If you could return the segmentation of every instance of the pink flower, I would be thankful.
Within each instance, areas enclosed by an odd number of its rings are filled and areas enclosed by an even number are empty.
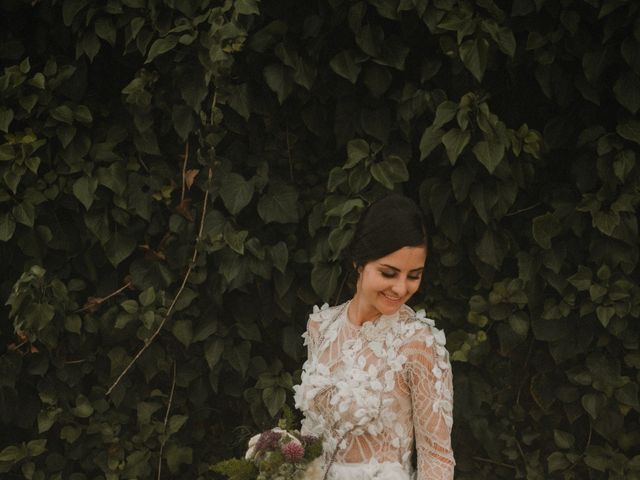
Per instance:
[[[305,452],[304,448],[299,442],[295,441],[291,441],[281,447],[281,451],[287,461],[291,463],[296,463],[303,459]]]
[[[258,451],[264,451],[273,449],[277,444],[281,437],[281,433],[270,430],[262,433],[258,439],[258,440],[254,448]]]

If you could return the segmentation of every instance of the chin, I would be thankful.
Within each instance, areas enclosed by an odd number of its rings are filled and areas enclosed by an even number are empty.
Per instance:
[[[403,304],[405,299],[401,299],[397,301],[391,302],[385,297],[381,293],[380,297],[378,304],[378,309],[382,315],[391,315],[397,312]]]

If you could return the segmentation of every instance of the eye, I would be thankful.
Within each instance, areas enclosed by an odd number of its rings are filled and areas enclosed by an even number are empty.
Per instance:
[[[380,270],[381,275],[386,278],[391,278],[395,277],[396,273],[397,272],[391,271],[386,271],[382,270],[381,272]]]
[[[407,278],[414,281],[416,280],[420,280],[421,278],[421,274],[417,274],[419,275],[408,275]]]

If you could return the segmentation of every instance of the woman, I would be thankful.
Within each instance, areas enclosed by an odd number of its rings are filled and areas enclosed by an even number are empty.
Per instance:
[[[335,307],[314,308],[303,337],[308,348],[308,358],[303,367],[301,384],[294,387],[296,405],[303,413],[302,433],[323,436],[324,452],[324,478],[335,480],[452,480],[455,463],[450,440],[452,421],[452,392],[451,369],[443,332],[435,328],[433,321],[414,311],[404,304],[419,288],[427,253],[427,240],[423,217],[418,207],[406,197],[392,194],[370,205],[360,218],[349,252],[357,275],[356,292],[350,301]],[[414,444],[417,452],[417,472],[413,471],[411,457]]]

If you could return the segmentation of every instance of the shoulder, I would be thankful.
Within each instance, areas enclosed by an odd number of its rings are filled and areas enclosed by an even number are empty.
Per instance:
[[[330,306],[326,303],[320,307],[315,305],[311,313],[309,314],[307,326],[307,330],[313,334],[323,331],[331,325],[337,318],[346,305],[347,303],[335,306]]]
[[[445,347],[446,343],[446,337],[444,331],[436,327],[435,321],[427,316],[424,310],[415,311],[406,305],[400,310],[400,323],[402,331],[403,345],[414,347],[419,346],[423,349],[433,350],[435,354],[441,357],[448,357],[448,353]]]
[[[330,306],[326,303],[321,306],[314,305],[312,311],[309,315],[309,321],[322,323],[329,320],[334,318],[338,313],[345,305],[345,304],[334,306]]]

